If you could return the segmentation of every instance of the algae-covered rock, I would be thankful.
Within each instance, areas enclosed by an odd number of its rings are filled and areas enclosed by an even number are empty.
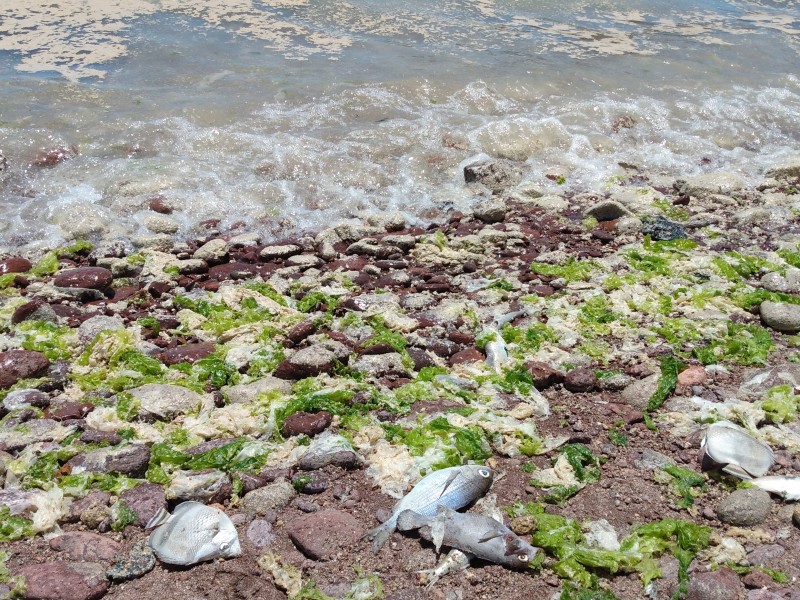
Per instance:
[[[171,419],[178,415],[184,415],[191,412],[200,412],[211,407],[213,403],[209,397],[184,387],[168,384],[148,384],[127,390],[139,403],[139,415],[143,418],[150,418],[158,420],[166,420]]]

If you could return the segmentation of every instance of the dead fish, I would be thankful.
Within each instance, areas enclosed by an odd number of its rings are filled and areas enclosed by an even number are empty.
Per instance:
[[[717,464],[723,465],[722,471],[745,480],[765,475],[775,462],[774,454],[770,447],[761,441],[757,440],[735,425],[727,422],[718,422],[712,424],[707,428],[705,436],[701,443],[704,454]]]
[[[788,501],[800,501],[800,477],[776,476],[765,476],[750,480],[750,483],[764,490],[779,496]]]
[[[162,509],[148,521],[147,528],[155,527],[148,540],[148,545],[162,562],[186,566],[220,557],[227,558],[240,556],[241,549],[237,531],[230,519],[222,510],[196,502],[190,501],[179,504],[171,515]]]
[[[498,373],[501,371],[502,367],[509,359],[505,343],[500,333],[495,330],[494,332],[494,339],[486,344],[485,348],[486,356],[485,363]]]
[[[429,569],[425,569],[417,572],[421,584],[426,584],[426,589],[431,589],[435,583],[444,576],[452,572],[456,572],[464,570],[468,568],[471,560],[471,556],[453,548],[447,555],[436,567]]]
[[[433,472],[425,477],[394,506],[391,517],[381,525],[366,532],[362,539],[372,540],[373,552],[377,554],[396,527],[398,515],[405,510],[411,510],[423,516],[434,516],[440,506],[452,509],[458,509],[468,505],[486,493],[493,480],[493,471],[487,467],[476,465],[466,465],[447,468]]]
[[[457,549],[466,554],[511,568],[527,568],[539,550],[522,539],[502,523],[488,516],[468,513],[460,513],[440,506],[435,517],[424,516],[411,510],[404,510],[398,515],[397,526],[400,531],[419,529],[428,526],[430,530],[430,538],[438,551],[442,545]],[[420,531],[422,537],[427,537],[426,531]]]

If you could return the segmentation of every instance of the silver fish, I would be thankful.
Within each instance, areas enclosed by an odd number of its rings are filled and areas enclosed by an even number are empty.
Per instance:
[[[186,566],[221,557],[227,558],[241,555],[241,549],[237,531],[230,519],[223,511],[197,502],[190,501],[179,504],[171,516],[163,509],[151,518],[146,527],[155,527],[148,540],[148,545],[162,562]]]
[[[496,371],[494,372],[500,373],[502,367],[509,359],[505,343],[500,333],[495,330],[494,333],[494,339],[486,344],[485,348],[486,356],[485,362],[490,367]]]
[[[362,539],[371,539],[374,553],[378,553],[396,527],[398,515],[405,510],[411,510],[423,516],[435,516],[439,506],[456,509],[466,506],[486,493],[493,480],[493,471],[487,467],[476,465],[467,465],[448,468],[433,472],[425,477],[405,496],[395,504],[391,517],[381,525],[366,532]]]
[[[424,516],[410,510],[404,510],[398,515],[397,526],[400,531],[405,531],[429,527],[431,531],[420,530],[422,537],[430,537],[438,551],[442,545],[457,549],[466,554],[511,568],[527,568],[538,552],[538,548],[531,546],[502,523],[488,516],[469,513],[459,513],[447,508],[439,506],[435,517]]]
[[[800,501],[800,477],[776,476],[759,477],[751,480],[749,482],[764,490],[779,496],[786,500],[793,501]]]
[[[775,462],[774,454],[769,446],[751,436],[733,424],[725,422],[712,423],[707,429],[705,436],[701,443],[701,447],[706,455],[714,462],[723,465],[722,471],[742,479],[764,476]]]

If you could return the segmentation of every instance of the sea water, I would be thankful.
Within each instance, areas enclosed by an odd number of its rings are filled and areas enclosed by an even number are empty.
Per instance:
[[[9,163],[0,176],[0,250],[37,249],[77,238],[142,241],[164,232],[177,238],[197,235],[202,221],[219,220],[218,230],[256,230],[270,240],[377,212],[399,211],[419,223],[474,205],[478,198],[463,183],[463,165],[485,156],[527,162],[527,183],[545,192],[601,191],[632,171],[664,181],[722,168],[755,183],[770,165],[800,153],[800,3],[790,0],[395,0],[57,0],[0,0],[0,150]],[[37,166],[43,152],[60,150],[69,158],[51,166]],[[168,217],[157,215],[147,207],[154,197],[174,208]]]

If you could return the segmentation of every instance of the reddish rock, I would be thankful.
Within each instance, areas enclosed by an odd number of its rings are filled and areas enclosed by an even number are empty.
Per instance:
[[[476,348],[469,348],[464,350],[457,352],[451,356],[449,361],[451,366],[453,365],[474,362],[479,362],[485,360],[485,356]]]
[[[570,371],[566,376],[564,380],[564,387],[568,390],[574,393],[590,392],[595,386],[597,382],[596,376],[593,370],[587,367],[582,367]]]
[[[298,518],[289,523],[286,528],[290,539],[303,553],[315,560],[330,560],[340,556],[344,558],[350,551],[350,547],[359,542],[365,528],[363,524],[348,513],[334,510],[321,510]]]
[[[551,367],[546,363],[538,361],[528,361],[524,365],[534,382],[534,386],[539,390],[543,390],[565,381],[565,374]]]
[[[218,281],[229,280],[227,279],[240,280],[249,279],[258,274],[258,268],[255,264],[240,262],[229,263],[217,265],[209,269],[208,275],[210,279]]]
[[[47,303],[42,300],[37,298],[18,307],[13,313],[11,317],[12,324],[17,324],[27,320],[57,321],[56,315],[52,308]]]
[[[431,366],[435,364],[432,358],[425,350],[418,348],[411,347],[406,349],[408,354],[414,363],[414,369],[418,371],[423,368]]]
[[[79,438],[81,442],[88,444],[107,444],[113,446],[120,444],[122,440],[121,436],[115,432],[108,431],[88,430],[83,432]]]
[[[775,587],[775,583],[771,576],[770,576],[760,569],[754,569],[747,574],[742,579],[743,584],[748,588],[771,588]]]
[[[150,483],[144,483],[126,491],[121,494],[120,499],[136,516],[136,520],[131,524],[144,528],[148,522],[161,508],[166,509],[167,505],[163,486],[158,484]]]
[[[72,531],[51,539],[48,543],[52,549],[66,554],[70,560],[90,562],[109,562],[114,560],[116,554],[122,550],[120,544],[105,536],[90,532]]]
[[[72,419],[82,419],[94,409],[93,405],[89,403],[67,402],[56,406],[52,406],[45,412],[45,416],[56,421],[62,421]]]
[[[188,363],[192,364],[212,354],[215,349],[215,345],[210,342],[201,342],[182,345],[168,349],[158,355],[159,360],[166,365],[172,365],[180,363]]]
[[[109,287],[113,280],[113,273],[108,269],[100,267],[81,267],[60,272],[54,279],[53,284],[58,287],[75,288],[84,288],[89,289],[102,290]]]
[[[691,366],[678,374],[678,384],[686,386],[697,385],[703,384],[708,379],[704,368],[700,366]]]
[[[4,352],[0,352],[0,389],[11,387],[20,380],[41,375],[49,368],[50,363],[46,356],[40,352],[24,350],[9,350]]]
[[[377,342],[374,341],[374,337],[370,337],[361,342],[356,348],[356,351],[360,354],[374,355],[391,353],[397,351],[394,347],[387,343]]]
[[[148,205],[149,209],[155,212],[162,214],[170,214],[173,212],[173,208],[169,204],[166,198],[162,195],[158,195],[153,197],[148,200]]]
[[[1,261],[0,262],[0,275],[11,273],[24,273],[28,271],[32,268],[32,263],[26,259],[19,257],[10,257]]]
[[[553,295],[555,293],[555,289],[548,285],[539,284],[541,285],[535,285],[530,288],[531,293],[537,294],[538,296],[545,297]]]
[[[715,571],[706,572],[700,571],[693,574],[689,582],[688,600],[739,600],[745,598],[745,590],[736,573],[729,568],[721,568]]]
[[[458,344],[466,345],[470,345],[475,343],[475,336],[470,333],[458,331],[451,331],[448,335],[448,339]]]
[[[98,490],[93,490],[83,498],[77,499],[72,502],[69,508],[68,522],[78,522],[82,513],[90,511],[95,511],[99,508],[103,507],[107,507],[111,499],[111,495],[106,492]]]
[[[25,578],[26,588],[25,598],[32,600],[92,600],[102,597],[110,585],[105,575],[106,567],[100,564],[88,562],[76,563],[61,561],[55,561],[42,564],[29,564],[15,573]]]
[[[312,321],[305,321],[296,325],[288,332],[287,336],[293,343],[298,344],[314,333],[316,330],[316,324]]]
[[[332,414],[326,411],[321,411],[317,413],[308,413],[300,411],[287,417],[282,428],[282,433],[285,437],[289,437],[304,434],[308,436],[313,436],[323,431],[329,427],[332,422]]]

